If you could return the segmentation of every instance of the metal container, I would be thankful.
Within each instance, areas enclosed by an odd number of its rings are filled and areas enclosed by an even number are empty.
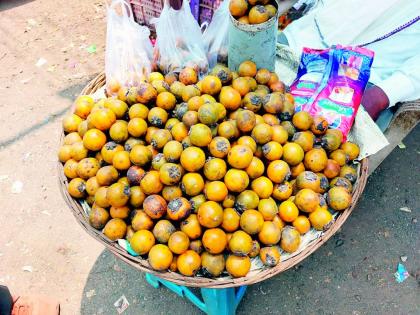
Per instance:
[[[228,62],[229,68],[235,71],[243,61],[250,60],[256,63],[258,69],[265,68],[271,71],[275,71],[276,46],[278,29],[278,11],[276,15],[262,24],[245,24],[239,22],[230,14],[229,35]],[[279,7],[276,0],[277,8]]]

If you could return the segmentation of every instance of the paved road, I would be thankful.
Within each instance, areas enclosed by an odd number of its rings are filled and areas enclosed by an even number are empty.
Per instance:
[[[420,273],[417,282],[414,276],[400,284],[396,283],[393,275],[401,256],[406,256],[408,260],[404,263],[412,275],[420,271],[420,179],[420,125],[404,140],[407,149],[396,148],[370,178],[363,195],[354,212],[340,231],[316,252],[293,269],[260,284],[250,286],[238,310],[238,314],[420,314]],[[82,314],[116,314],[112,304],[124,293],[131,305],[123,314],[201,314],[189,302],[164,288],[154,289],[145,281],[143,274],[120,262],[109,251],[104,251],[99,257],[92,269],[88,278],[81,307]],[[412,209],[411,213],[399,211],[402,206]],[[85,296],[93,289],[96,295],[90,298]]]

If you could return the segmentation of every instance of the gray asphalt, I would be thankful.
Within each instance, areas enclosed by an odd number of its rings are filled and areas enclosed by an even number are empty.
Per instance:
[[[420,314],[420,149],[420,124],[404,141],[405,149],[396,148],[369,179],[365,190],[355,210],[339,232],[332,237],[327,243],[296,267],[262,283],[250,286],[236,314]],[[192,304],[163,287],[154,290],[144,279],[144,274],[133,269],[117,259],[109,251],[104,251],[99,257],[92,269],[85,287],[81,310],[81,314],[117,314],[114,303],[121,295],[125,295],[130,305],[123,314],[201,314]],[[399,283],[395,282],[394,273],[402,255],[408,258],[404,264],[411,275],[405,282]],[[400,207],[408,207],[412,212],[401,212]]]

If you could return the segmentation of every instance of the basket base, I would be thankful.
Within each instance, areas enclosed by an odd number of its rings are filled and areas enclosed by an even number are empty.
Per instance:
[[[201,293],[202,299],[196,296],[191,290],[184,286],[181,286],[159,278],[151,274],[146,274],[146,281],[155,288],[159,288],[161,284],[163,285],[180,296],[186,298],[202,311],[209,315],[234,315],[238,306],[246,291],[247,286],[243,286],[236,288],[215,289],[207,288],[201,288]]]

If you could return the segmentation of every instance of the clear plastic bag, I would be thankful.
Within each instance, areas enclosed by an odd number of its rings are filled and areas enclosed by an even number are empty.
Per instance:
[[[206,73],[208,69],[208,65],[205,46],[200,28],[197,22],[194,18],[192,14],[187,0],[184,0],[180,10],[176,10],[171,7],[168,0],[165,0],[164,7],[159,18],[151,20],[156,26],[157,39],[155,49],[155,57],[157,65],[164,73],[181,71],[185,67],[192,67],[199,73]]]
[[[229,39],[228,35],[229,19],[229,0],[224,0],[214,14],[212,20],[208,26],[205,30],[203,34],[204,43],[208,49],[207,52],[207,56],[209,63],[210,68],[212,68],[218,63],[222,63],[227,65],[228,59],[228,45]]]
[[[153,55],[153,48],[149,38],[150,32],[147,27],[138,25],[133,18],[133,14],[130,4],[123,0],[113,0],[111,4],[107,9],[107,27],[106,48],[105,61],[106,83],[106,90],[108,95],[115,95],[122,86],[129,87],[138,85],[151,72],[151,62]]]

